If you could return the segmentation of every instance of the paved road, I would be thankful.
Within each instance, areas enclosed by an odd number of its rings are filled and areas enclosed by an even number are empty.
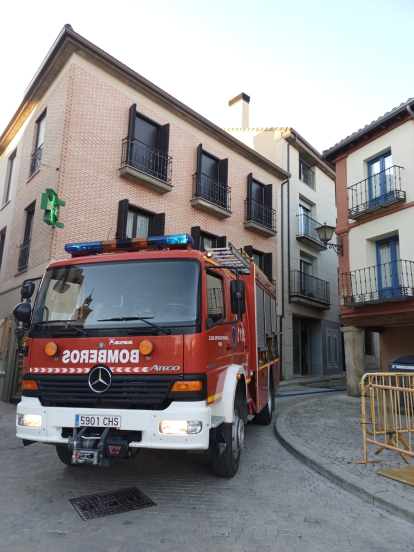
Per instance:
[[[0,548],[1,552],[64,551],[113,552],[168,551],[209,552],[234,550],[265,551],[380,551],[414,550],[414,525],[374,507],[337,487],[302,464],[281,447],[275,436],[274,427],[248,426],[242,464],[239,474],[232,480],[218,479],[211,474],[208,454],[168,453],[161,451],[142,451],[134,461],[119,463],[109,468],[65,467],[57,458],[54,448],[38,444],[23,448],[18,440],[13,437],[12,412],[0,418],[0,512]],[[121,488],[135,485],[156,502],[158,506],[142,510],[83,522],[69,502],[69,498]],[[313,396],[277,398],[277,410]],[[296,391],[307,391],[302,387]]]

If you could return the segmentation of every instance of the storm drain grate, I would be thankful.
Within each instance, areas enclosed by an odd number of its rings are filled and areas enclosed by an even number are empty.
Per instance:
[[[68,499],[84,521],[85,520],[122,513],[149,507],[157,505],[152,500],[135,487],[131,487],[115,491],[101,493],[70,499]]]

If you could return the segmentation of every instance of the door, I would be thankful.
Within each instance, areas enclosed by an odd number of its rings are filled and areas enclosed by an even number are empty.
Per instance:
[[[399,236],[394,236],[377,242],[377,274],[379,298],[384,298],[397,297],[401,295],[402,291],[401,284],[400,265]]]
[[[326,331],[326,347],[327,369],[329,371],[337,371],[339,368],[339,337],[338,330],[334,330],[329,328]]]
[[[394,174],[392,162],[392,156],[391,151],[385,154],[376,158],[368,163],[368,187],[370,206],[378,205],[386,201],[393,194],[394,186]]]
[[[302,295],[313,296],[313,277],[312,279],[313,273],[313,266],[312,259],[301,255],[300,264],[300,292]]]
[[[299,234],[311,237],[311,214],[312,216],[311,206],[300,200],[299,209]]]

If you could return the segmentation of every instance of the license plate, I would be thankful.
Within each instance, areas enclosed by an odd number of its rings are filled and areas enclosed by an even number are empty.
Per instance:
[[[100,427],[121,428],[121,416],[105,415],[84,415],[76,414],[75,417],[75,427]]]

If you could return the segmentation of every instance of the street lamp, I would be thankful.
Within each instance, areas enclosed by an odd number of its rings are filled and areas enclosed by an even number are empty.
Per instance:
[[[325,224],[315,228],[316,231],[320,240],[326,247],[334,249],[338,255],[340,250],[343,257],[343,239],[340,244],[333,244],[327,243],[332,239],[334,231],[334,227],[328,225],[324,223]]]

